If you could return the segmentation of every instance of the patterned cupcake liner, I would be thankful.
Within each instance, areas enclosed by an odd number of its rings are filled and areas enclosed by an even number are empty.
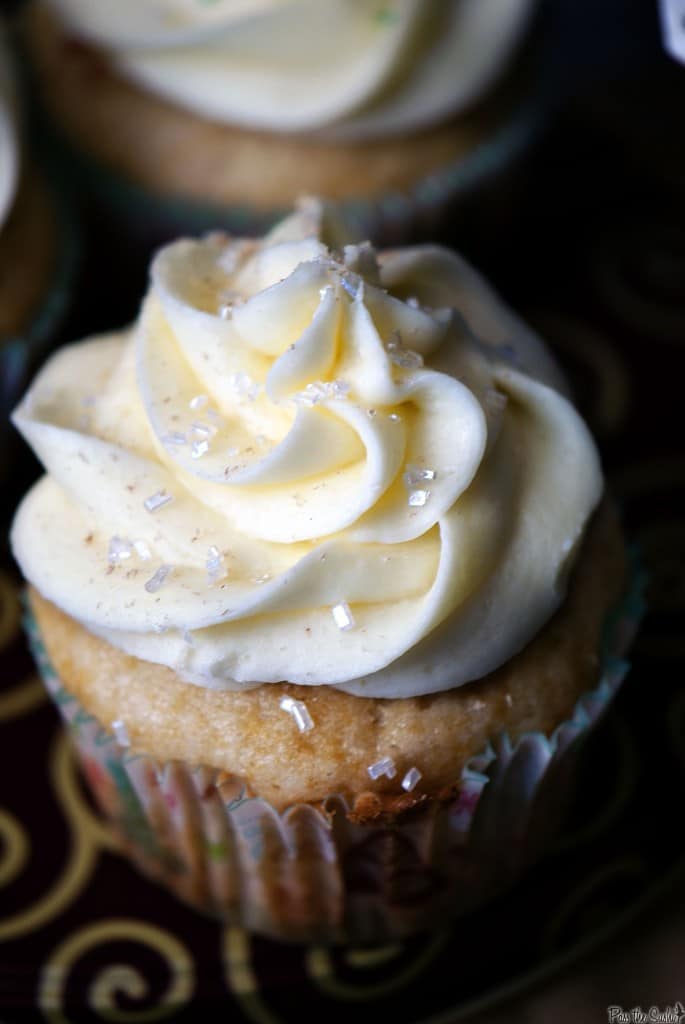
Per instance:
[[[97,800],[121,839],[123,848],[143,871],[192,905],[233,924],[286,941],[374,943],[401,937],[478,906],[514,881],[540,855],[553,834],[574,779],[579,748],[620,687],[629,665],[622,657],[635,632],[643,611],[643,574],[635,568],[629,591],[606,625],[600,684],[578,700],[572,715],[547,737],[537,731],[513,739],[503,732],[466,765],[451,800],[429,800],[390,821],[351,821],[349,802],[335,793],[318,805],[298,803],[281,812],[251,792],[243,780],[209,768],[173,761],[162,764],[143,753],[131,751],[82,707],[53,670],[33,616],[26,623],[34,655],[46,685],[68,726],[85,774]]]

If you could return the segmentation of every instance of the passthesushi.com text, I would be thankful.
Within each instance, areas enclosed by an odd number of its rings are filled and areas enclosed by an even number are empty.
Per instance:
[[[666,1007],[662,1009],[656,1006],[646,1009],[635,1007],[626,1010],[618,1006],[611,1006],[607,1007],[608,1024],[685,1024],[685,1008],[679,1000],[675,1005]]]

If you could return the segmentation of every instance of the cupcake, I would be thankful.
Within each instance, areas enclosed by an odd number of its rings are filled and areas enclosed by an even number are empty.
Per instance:
[[[230,922],[285,939],[376,941],[403,935],[469,909],[510,882],[541,850],[567,790],[578,746],[621,682],[626,665],[621,659],[637,613],[621,534],[604,491],[599,459],[589,432],[566,395],[564,378],[545,348],[463,260],[445,248],[423,247],[377,252],[368,244],[329,248],[320,206],[310,202],[259,242],[220,234],[170,244],[153,261],[149,289],[134,327],[61,350],[46,364],[13,419],[47,470],[16,513],[12,550],[30,584],[30,628],[45,681],[69,723],[88,777],[125,846],[142,868],[188,901]]]
[[[168,240],[176,231],[205,230],[220,224],[231,230],[258,234],[286,212],[301,194],[318,194],[341,204],[359,237],[404,239],[409,230],[433,231],[453,200],[505,162],[525,142],[536,119],[531,110],[535,69],[521,60],[515,73],[507,75],[532,19],[535,0],[390,0],[318,0],[193,3],[97,3],[90,0],[37,0],[30,7],[27,32],[42,101],[76,154],[89,185],[125,216],[131,230],[150,239]]]
[[[66,214],[44,174],[25,152],[20,127],[20,98],[15,79],[15,67],[3,24],[0,21],[0,371],[3,424],[27,382],[27,370],[42,356],[66,308],[68,284],[74,269],[73,240],[67,237]]]

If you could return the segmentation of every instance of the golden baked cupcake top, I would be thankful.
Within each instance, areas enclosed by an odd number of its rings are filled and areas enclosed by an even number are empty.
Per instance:
[[[376,252],[367,243],[333,250],[322,241],[322,208],[310,202],[260,242],[219,235],[173,243],[157,254],[140,316],[132,328],[64,349],[48,362],[13,419],[48,471],[21,505],[13,528],[12,545],[25,576],[46,597],[103,639],[138,658],[170,666],[191,683],[237,689],[280,680],[308,685],[330,684],[354,694],[396,698],[443,690],[485,676],[519,651],[560,605],[573,556],[603,487],[597,453],[584,423],[563,393],[559,372],[541,344],[457,255],[435,246]]]
[[[358,138],[410,132],[460,112],[482,95],[509,62],[530,19],[536,0],[381,0],[215,0],[210,4],[191,0],[49,0],[72,31],[111,54],[118,71],[144,87],[207,119],[273,131],[335,130],[337,136]]]

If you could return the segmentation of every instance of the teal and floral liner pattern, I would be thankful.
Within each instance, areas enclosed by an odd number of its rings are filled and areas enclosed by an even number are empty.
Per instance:
[[[65,687],[51,665],[33,615],[27,613],[26,628],[43,680],[69,728],[86,778],[129,855],[147,873],[183,899],[213,915],[253,931],[289,941],[369,943],[393,939],[430,926],[446,916],[467,912],[505,888],[540,855],[564,806],[564,796],[573,782],[578,749],[619,689],[629,665],[623,657],[643,613],[644,574],[634,565],[629,590],[606,624],[600,684],[579,699],[571,716],[548,737],[536,731],[514,739],[501,732],[465,767],[454,799],[445,802],[429,801],[392,822],[352,823],[346,799],[334,793],[320,805],[297,804],[282,812],[249,791],[243,780],[212,769],[175,762],[162,763],[120,744]]]

